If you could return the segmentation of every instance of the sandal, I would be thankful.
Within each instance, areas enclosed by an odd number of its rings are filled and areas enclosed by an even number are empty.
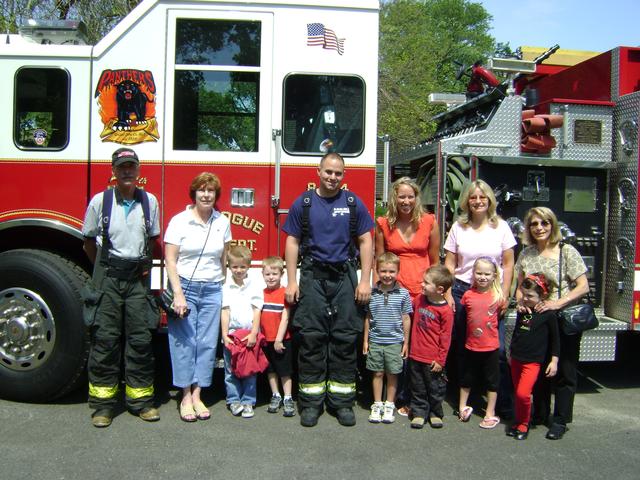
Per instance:
[[[484,419],[479,423],[480,428],[487,429],[492,429],[496,427],[500,422],[500,418],[496,416],[492,416],[490,417],[484,417]]]
[[[468,422],[473,412],[473,408],[469,406],[465,406],[459,413],[459,420],[463,422]]]
[[[186,405],[180,404],[180,417],[182,421],[190,423],[195,422],[197,419],[193,404],[188,404]]]
[[[200,401],[197,401],[193,403],[193,408],[194,408],[197,419],[202,420],[208,420],[210,417],[210,412],[204,404]]]
[[[399,408],[398,407],[397,412],[399,415],[407,417],[411,415],[411,411],[409,407],[407,406],[403,406]]]

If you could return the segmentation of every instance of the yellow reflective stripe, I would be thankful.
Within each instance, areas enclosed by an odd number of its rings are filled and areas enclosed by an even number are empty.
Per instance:
[[[127,397],[133,399],[137,399],[145,397],[153,396],[154,392],[154,389],[153,385],[146,387],[135,388],[128,385],[126,385],[125,393]]]
[[[348,394],[356,392],[356,386],[355,382],[347,384],[332,381],[328,381],[328,391],[332,393]]]
[[[316,384],[299,384],[299,391],[306,394],[311,395],[317,395],[325,393],[326,389],[326,383],[318,383]]]
[[[90,383],[89,384],[89,396],[96,398],[106,399],[112,398],[117,395],[118,389],[118,385],[112,386],[96,386]]]

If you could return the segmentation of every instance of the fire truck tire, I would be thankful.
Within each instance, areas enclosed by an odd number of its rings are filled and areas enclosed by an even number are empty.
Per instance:
[[[89,337],[83,322],[80,290],[89,277],[80,267],[56,254],[39,250],[20,249],[0,253],[0,348],[0,397],[20,401],[43,402],[52,400],[73,390],[81,380],[88,355]]]

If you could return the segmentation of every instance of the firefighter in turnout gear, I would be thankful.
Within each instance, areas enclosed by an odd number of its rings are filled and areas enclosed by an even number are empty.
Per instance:
[[[136,152],[127,148],[119,148],[112,155],[112,171],[117,183],[115,187],[95,195],[87,208],[83,229],[85,251],[94,265],[92,281],[83,289],[84,307],[84,319],[91,332],[91,345],[88,363],[89,389],[89,406],[95,410],[92,416],[92,424],[97,427],[108,427],[112,421],[120,380],[121,349],[124,344],[125,395],[127,408],[145,421],[159,421],[159,411],[153,407],[154,389],[154,360],[152,348],[152,329],[156,328],[159,317],[157,307],[149,288],[152,243],[159,234],[158,203],[154,196],[136,187],[140,164]]]
[[[295,306],[292,324],[299,332],[299,400],[301,425],[310,427],[316,425],[326,399],[327,406],[333,410],[342,425],[351,426],[356,423],[353,408],[356,391],[355,385],[358,335],[363,329],[362,307],[369,301],[371,289],[370,283],[373,249],[371,233],[374,223],[363,203],[352,193],[340,188],[344,174],[344,159],[336,153],[329,153],[323,157],[318,168],[319,188],[303,194],[294,201],[283,229],[287,234],[285,253],[288,282],[285,300]],[[296,278],[296,267],[300,258],[300,286]],[[357,276],[358,255],[362,269],[360,281]]]

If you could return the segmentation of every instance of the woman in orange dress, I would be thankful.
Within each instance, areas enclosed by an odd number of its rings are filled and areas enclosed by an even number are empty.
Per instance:
[[[408,290],[414,299],[422,293],[421,283],[424,272],[433,264],[437,264],[440,246],[440,233],[433,214],[424,212],[421,201],[419,186],[408,177],[403,177],[393,182],[387,215],[376,219],[375,250],[376,257],[387,251],[394,253],[400,258],[400,268],[398,280],[401,285]]]
[[[440,236],[439,229],[433,214],[424,212],[420,196],[420,190],[417,184],[408,177],[403,177],[393,182],[387,215],[377,218],[375,236],[375,257],[385,252],[392,252],[400,258],[400,267],[397,279],[402,286],[407,289],[414,301],[422,292],[422,282],[424,273],[432,264],[437,264],[440,246]],[[398,403],[406,403],[406,374],[399,381]],[[406,416],[409,412],[407,406],[398,409],[398,414]],[[377,282],[377,276],[374,268],[374,281]]]

